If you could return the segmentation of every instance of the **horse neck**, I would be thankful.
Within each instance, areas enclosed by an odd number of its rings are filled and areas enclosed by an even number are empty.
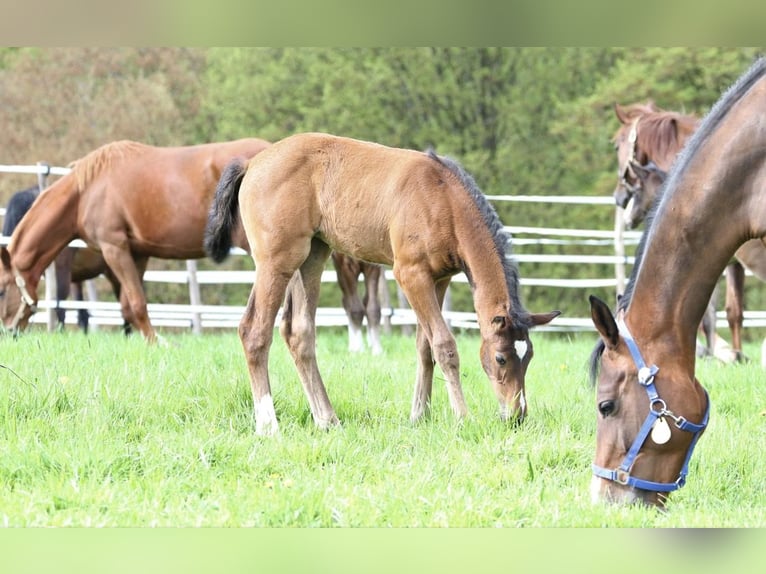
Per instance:
[[[76,235],[76,223],[78,194],[73,175],[69,174],[61,178],[41,194],[17,227],[8,248],[12,258],[12,265],[34,289],[38,283],[40,277],[56,256]]]
[[[459,255],[470,277],[473,291],[474,306],[478,317],[481,329],[488,327],[492,319],[497,316],[506,316],[514,311],[509,283],[501,257],[497,252],[494,240],[488,228],[484,224],[479,228],[483,231],[478,232],[475,223],[467,221],[457,221],[456,234],[459,238]],[[467,209],[462,209],[460,213],[472,213]],[[472,212],[476,212],[475,205]]]
[[[694,150],[677,174],[672,174],[662,202],[649,229],[640,266],[626,314],[626,321],[637,337],[675,339],[680,352],[693,357],[696,331],[707,307],[713,290],[725,267],[755,225],[750,219],[757,217],[748,213],[747,186],[742,183],[748,172],[746,162],[751,161],[752,133],[748,136],[740,119],[718,127],[714,138],[709,137]],[[726,160],[720,157],[720,149],[727,149]],[[629,320],[636,316],[635,327]]]

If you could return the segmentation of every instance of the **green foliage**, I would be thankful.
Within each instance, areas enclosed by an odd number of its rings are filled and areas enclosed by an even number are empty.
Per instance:
[[[112,139],[130,138],[163,145],[210,141],[255,136],[274,141],[300,131],[324,131],[401,147],[435,150],[460,160],[486,194],[610,195],[614,187],[616,159],[611,139],[618,126],[612,105],[654,100],[660,107],[702,115],[762,50],[758,48],[562,48],[388,48],[361,48],[61,49],[3,49],[0,53],[0,149],[4,149],[2,163],[33,163],[39,160],[63,164]],[[612,229],[613,214],[608,209],[581,207],[561,209],[539,204],[497,203],[496,208],[505,225]],[[528,293],[528,308],[580,308],[586,299],[582,291],[537,289]],[[595,268],[567,266],[554,269],[562,277],[609,276],[613,271],[606,265]],[[0,176],[0,204],[32,178]],[[470,295],[458,290],[454,308],[471,309]],[[748,281],[748,298],[761,297],[759,287]],[[536,265],[521,267],[522,275],[536,276]]]

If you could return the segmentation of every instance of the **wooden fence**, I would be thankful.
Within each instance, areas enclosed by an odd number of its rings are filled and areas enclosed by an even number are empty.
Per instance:
[[[612,197],[574,196],[520,196],[494,195],[487,198],[492,202],[529,202],[565,205],[592,205],[596,208],[615,210],[615,224],[613,229],[571,229],[513,226],[504,227],[513,237],[514,258],[520,267],[521,286],[546,286],[577,289],[611,288],[618,292],[624,291],[627,269],[634,261],[632,254],[641,232],[627,232],[623,230],[621,209],[615,209]],[[204,305],[200,293],[200,286],[207,284],[252,284],[254,271],[197,270],[196,260],[186,261],[186,270],[147,270],[143,281],[189,285],[189,304],[148,303],[148,311],[155,327],[184,328],[200,334],[206,328],[236,328],[244,311],[244,306]],[[524,268],[528,263],[577,265],[585,263],[609,266],[614,272],[607,277],[576,279],[561,277],[525,278]],[[89,300],[84,302],[70,301],[59,302],[59,306],[67,310],[67,323],[76,323],[76,310],[84,308],[90,312],[90,325],[122,325],[122,319],[118,302],[96,301],[91,283]],[[47,323],[49,329],[55,328],[55,277],[49,269],[44,279],[45,295],[38,305],[40,311],[31,320],[35,323]],[[610,255],[579,254],[543,254],[525,253],[524,248],[531,245],[564,245],[590,248],[595,245],[614,247]],[[390,303],[385,296],[383,314],[386,325],[415,325],[414,313],[405,306]],[[590,317],[570,317],[562,316],[538,330],[560,331],[593,330]],[[9,172],[37,174],[43,188],[47,174],[64,175],[70,170],[39,164],[35,166],[0,166],[0,173]],[[319,308],[317,314],[317,326],[345,326],[347,322],[343,308]],[[477,328],[475,313],[452,311],[445,307],[444,314],[454,328]],[[766,327],[766,311],[745,311],[745,327]],[[322,282],[336,282],[335,271],[324,271]],[[725,314],[722,310],[718,315],[718,328],[726,327]],[[456,283],[467,283],[466,277],[462,273],[452,280]],[[242,250],[232,249],[233,256],[248,256]],[[386,281],[393,281],[392,270],[385,270]],[[77,240],[70,244],[75,247],[84,247],[84,242]],[[0,237],[0,244],[7,243],[8,238]],[[0,207],[0,216],[4,216],[4,209]]]

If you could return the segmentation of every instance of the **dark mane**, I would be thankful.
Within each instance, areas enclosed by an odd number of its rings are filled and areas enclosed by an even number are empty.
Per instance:
[[[475,203],[494,242],[496,254],[502,267],[511,300],[512,307],[509,311],[515,323],[529,327],[528,316],[519,298],[519,273],[514,261],[510,258],[511,244],[511,236],[505,231],[497,213],[478,186],[472,176],[454,159],[444,156],[437,155],[433,149],[428,149],[426,153],[433,159],[445,167],[456,176]]]
[[[766,58],[760,58],[723,94],[702,121],[679,154],[673,165],[667,178],[658,194],[658,198],[646,218],[645,228],[635,254],[635,260],[625,292],[618,302],[616,310],[627,310],[631,301],[635,280],[640,270],[646,245],[654,232],[655,216],[663,210],[666,201],[674,194],[692,159],[703,144],[726,116],[733,106],[749,91],[752,86],[766,74]],[[603,341],[599,340],[590,357],[590,378],[593,383],[596,379],[604,346]]]

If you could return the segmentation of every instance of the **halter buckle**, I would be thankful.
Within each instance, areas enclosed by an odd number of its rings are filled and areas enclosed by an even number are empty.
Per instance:
[[[630,477],[629,471],[619,468],[614,470],[614,481],[621,485],[627,485],[629,481]]]

